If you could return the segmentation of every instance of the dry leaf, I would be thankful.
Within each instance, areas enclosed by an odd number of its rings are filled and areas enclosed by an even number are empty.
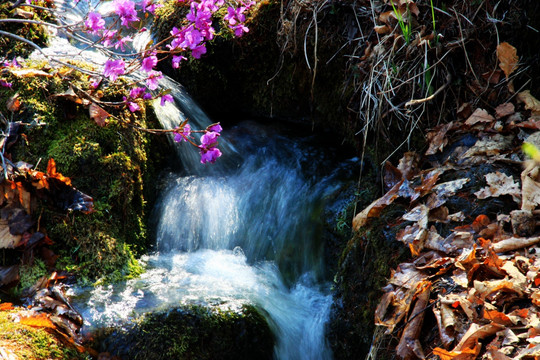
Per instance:
[[[22,239],[22,235],[15,235],[11,234],[7,219],[0,219],[0,249],[13,249],[17,247],[21,243]]]
[[[375,201],[366,208],[361,212],[354,217],[353,222],[353,228],[356,232],[363,226],[367,223],[368,219],[374,217],[378,216],[383,209],[390,204],[399,196],[398,192],[403,181],[403,180],[399,183],[398,183],[389,191],[382,197]]]
[[[43,313],[40,313],[36,315],[25,316],[21,316],[19,320],[20,323],[26,325],[34,327],[42,327],[56,329],[56,326],[52,323],[47,314]]]
[[[411,315],[407,324],[403,332],[399,343],[396,349],[398,355],[405,359],[410,357],[410,353],[415,354],[418,358],[423,359],[425,358],[420,344],[418,340],[421,330],[425,314],[425,310],[428,306],[431,287],[431,284],[428,280],[418,285],[418,291],[416,295],[417,299]]]
[[[89,115],[91,119],[95,121],[98,126],[102,127],[106,126],[108,122],[107,119],[111,116],[109,113],[99,106],[93,103],[91,103],[89,107]]]
[[[540,242],[540,237],[533,237],[525,238],[515,237],[511,237],[498,242],[493,244],[493,250],[496,252],[505,252],[518,249],[525,248]]]
[[[496,119],[485,110],[480,108],[477,108],[472,114],[465,122],[466,125],[471,126],[472,126],[478,123],[488,123],[492,122]]]
[[[47,78],[53,77],[53,75],[44,71],[36,69],[28,68],[10,68],[10,72],[14,75],[18,77],[34,77],[38,76],[49,77]]]
[[[517,94],[517,100],[525,104],[525,109],[530,110],[531,110],[533,114],[540,114],[540,101],[533,96],[530,92],[530,90],[526,90]]]
[[[429,147],[425,154],[428,155],[432,155],[438,152],[443,150],[444,146],[446,146],[448,142],[448,138],[446,137],[446,133],[450,130],[454,128],[456,124],[454,122],[450,122],[443,125],[438,126],[427,134],[427,138],[429,142]]]
[[[20,8],[16,8],[14,12],[14,15],[17,17],[21,17],[27,19],[32,19],[34,15],[34,13],[33,12],[24,10]]]
[[[514,201],[520,204],[521,202],[521,189],[519,183],[514,182],[514,178],[498,171],[494,173],[490,173],[485,175],[486,182],[488,186],[474,193],[478,199],[485,199],[489,197],[498,197],[502,195],[511,195]]]
[[[522,200],[521,209],[530,211],[535,209],[540,203],[540,183],[532,179],[528,176],[522,174]]]
[[[497,55],[499,62],[499,66],[503,71],[508,79],[509,75],[517,69],[519,60],[516,48],[506,42],[502,42],[504,43],[499,44],[496,49]]]
[[[374,29],[376,33],[382,35],[390,33],[393,30],[387,25],[378,25],[380,26],[375,26]]]
[[[503,103],[505,104],[501,104],[495,108],[496,119],[497,118],[498,119],[511,115],[515,113],[515,107],[513,103]]]

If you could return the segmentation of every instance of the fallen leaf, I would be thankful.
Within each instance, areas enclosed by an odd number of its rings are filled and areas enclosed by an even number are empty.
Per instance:
[[[525,248],[540,242],[540,237],[531,237],[525,238],[515,237],[511,237],[498,242],[493,244],[493,250],[496,252],[505,252]]]
[[[382,197],[372,203],[361,212],[354,217],[353,222],[353,228],[356,232],[363,226],[367,223],[368,219],[374,217],[378,216],[383,209],[390,204],[399,196],[398,192],[403,181],[398,183],[389,191]]]
[[[511,115],[515,113],[515,107],[513,103],[503,103],[505,104],[501,104],[495,108],[495,115],[497,119],[498,119]]]
[[[425,358],[420,344],[418,340],[423,322],[426,309],[428,305],[431,288],[431,283],[428,281],[424,281],[418,285],[418,290],[416,294],[416,301],[415,305],[403,332],[399,343],[396,349],[398,355],[405,359],[409,358],[411,352],[421,359]]]
[[[98,126],[103,127],[107,125],[108,123],[107,119],[111,116],[109,113],[99,106],[93,103],[91,103],[89,107],[89,115],[91,119],[95,121]]]
[[[488,123],[492,122],[496,119],[485,110],[480,108],[477,108],[472,114],[465,122],[466,125],[471,126],[472,126],[478,123]]]
[[[509,75],[517,69],[518,65],[519,59],[517,55],[517,51],[515,47],[506,42],[502,42],[504,43],[499,44],[496,49],[497,55],[499,62],[499,66],[503,71],[508,79]]]
[[[374,26],[374,30],[377,34],[382,35],[390,33],[393,30],[387,25],[377,25],[379,26]]]
[[[44,71],[38,69],[26,68],[10,68],[9,71],[14,75],[18,77],[34,77],[38,76],[49,77],[47,78],[53,77],[53,75]]]
[[[530,110],[531,110],[533,114],[540,114],[540,101],[533,96],[530,92],[530,90],[526,90],[517,94],[517,100],[525,104],[525,109]]]
[[[40,313],[36,315],[25,316],[21,316],[19,320],[19,323],[30,326],[44,328],[42,327],[55,329],[56,327],[50,319],[48,315],[44,313]]]
[[[520,204],[521,202],[521,191],[520,184],[515,182],[514,178],[498,171],[494,173],[490,173],[485,175],[486,182],[488,186],[483,188],[478,191],[474,193],[478,199],[485,199],[489,197],[498,197],[502,195],[511,195],[514,201]]]
[[[428,155],[432,155],[438,152],[443,150],[444,146],[446,146],[448,142],[448,139],[446,135],[448,131],[455,127],[456,124],[454,122],[451,122],[438,126],[427,134],[427,139],[429,143],[429,147],[425,154]]]
[[[522,176],[522,195],[521,210],[527,210],[531,211],[535,209],[540,203],[540,183],[532,179],[528,175]]]
[[[18,281],[19,279],[19,266],[15,265],[11,265],[13,266],[0,266],[0,285],[6,285],[14,283]]]
[[[58,173],[56,169],[56,164],[54,159],[50,158],[48,162],[47,169],[47,175],[50,177],[54,178],[67,185],[67,186],[71,186],[71,179],[62,175],[62,174]]]
[[[8,219],[0,219],[0,249],[7,249],[5,248],[12,249],[18,247],[22,239],[22,235],[15,235],[11,234],[8,223]]]
[[[17,17],[21,17],[27,19],[32,19],[34,15],[34,13],[33,12],[24,10],[20,8],[16,8],[14,12],[14,15]]]

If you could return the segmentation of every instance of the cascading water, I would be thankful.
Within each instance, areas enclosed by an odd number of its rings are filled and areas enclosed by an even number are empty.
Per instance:
[[[167,174],[168,185],[155,210],[158,253],[144,257],[149,270],[139,278],[120,286],[101,287],[78,297],[76,304],[89,324],[95,326],[111,324],[134,314],[181,304],[198,304],[238,309],[245,303],[250,303],[261,309],[276,336],[275,359],[332,359],[332,354],[325,340],[325,323],[328,318],[332,300],[328,284],[324,282],[323,248],[317,236],[320,224],[319,217],[324,198],[330,195],[338,182],[332,177],[305,176],[306,168],[315,168],[317,159],[310,159],[301,143],[292,141],[265,127],[252,123],[245,123],[223,133],[220,146],[228,139],[236,145],[225,145],[236,159],[236,169],[231,169],[232,161],[205,166],[200,163],[195,149],[186,144],[179,146],[180,158],[187,169],[200,169],[192,174]],[[158,117],[168,127],[167,118],[176,117],[176,125],[181,118],[183,112],[174,106],[162,107],[158,105],[155,109]],[[180,88],[176,85],[174,93],[177,101],[182,101],[180,108],[195,106],[186,94],[179,95]],[[187,116],[198,125],[204,127],[210,123],[198,109],[200,115]]]
[[[245,303],[253,304],[265,315],[276,337],[274,357],[278,359],[332,359],[332,354],[325,339],[325,327],[332,301],[329,285],[325,280],[323,246],[319,237],[321,212],[326,198],[331,197],[340,183],[336,176],[316,174],[320,159],[309,146],[281,135],[276,130],[251,123],[245,123],[223,133],[219,143],[224,155],[215,165],[200,165],[198,152],[187,144],[177,146],[179,159],[182,163],[182,174],[174,173],[167,175],[168,185],[154,211],[156,222],[157,252],[143,257],[147,270],[141,277],[124,283],[90,289],[74,289],[74,304],[81,312],[90,327],[113,325],[134,315],[182,304],[198,304],[238,310]],[[171,89],[177,105],[155,106],[156,114],[165,128],[173,128],[187,117],[194,128],[203,128],[212,123],[176,82],[164,78],[163,88]],[[70,48],[70,56],[87,55],[57,38],[59,43],[48,52],[56,54]],[[81,16],[70,6],[65,8],[67,16]],[[94,62],[101,65],[105,59],[93,56]],[[64,8],[65,1],[57,0],[58,6]]]

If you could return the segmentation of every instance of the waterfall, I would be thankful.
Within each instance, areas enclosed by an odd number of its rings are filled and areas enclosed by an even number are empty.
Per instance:
[[[166,175],[168,185],[155,208],[157,252],[143,256],[147,271],[138,278],[123,283],[89,289],[75,289],[74,305],[81,311],[87,325],[96,327],[112,325],[133,315],[181,304],[198,304],[236,310],[246,303],[252,304],[262,311],[276,337],[275,360],[295,359],[332,359],[332,354],[325,338],[325,324],[328,319],[332,300],[329,283],[325,279],[320,219],[325,199],[331,197],[339,182],[333,174],[319,174],[321,168],[326,168],[316,150],[301,139],[293,140],[274,128],[249,121],[223,131],[219,146],[224,155],[215,165],[201,165],[198,150],[186,143],[174,145],[183,171]],[[155,112],[163,127],[170,130],[187,118],[193,128],[203,129],[212,122],[183,89],[179,84],[165,77],[160,85],[171,90],[175,103],[162,106],[154,102]],[[82,52],[61,38],[55,38],[50,53],[87,58],[89,51]],[[57,0],[57,6],[68,16],[81,16],[67,1]],[[94,64],[103,64],[103,57],[93,57]]]

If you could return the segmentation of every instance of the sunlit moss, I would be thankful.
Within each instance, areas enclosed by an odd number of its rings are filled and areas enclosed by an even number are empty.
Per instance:
[[[20,324],[12,319],[18,311],[15,310],[11,311],[0,311],[0,348],[9,353],[16,355],[17,359],[38,360],[76,360],[91,359],[90,355],[86,353],[81,353],[71,346],[65,345],[55,336],[43,328],[38,328]]]

